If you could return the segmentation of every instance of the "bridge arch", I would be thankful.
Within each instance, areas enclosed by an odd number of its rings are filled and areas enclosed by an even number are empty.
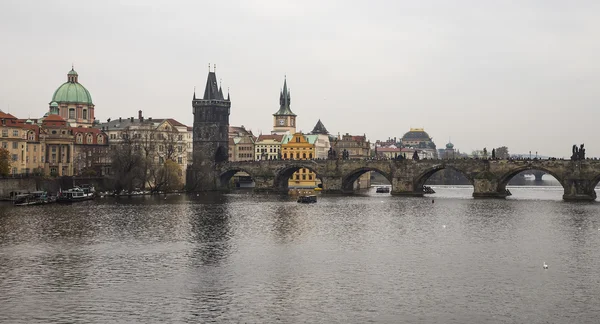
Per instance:
[[[393,177],[392,175],[381,170],[377,168],[371,167],[360,167],[349,172],[344,175],[342,179],[342,192],[350,192],[354,191],[354,182],[367,172],[376,172],[380,174],[386,178],[392,185],[393,183]],[[391,189],[393,190],[393,186]]]
[[[596,187],[600,184],[600,174],[597,174],[592,180],[590,184],[592,190],[594,191]]]
[[[452,165],[443,164],[439,164],[427,169],[414,178],[414,190],[422,190],[422,189],[426,182],[431,176],[439,171],[446,169],[452,170],[457,172],[467,179],[470,184],[474,186],[474,180],[470,173],[460,169]]]
[[[218,188],[227,188],[229,184],[229,183],[234,175],[240,172],[246,173],[247,174],[254,180],[255,178],[251,172],[250,172],[245,168],[235,167],[231,167],[221,171],[219,175],[218,182],[217,184]]]
[[[309,163],[302,163],[301,161],[297,161],[297,163],[286,164],[282,169],[276,171],[274,182],[273,184],[277,191],[284,192],[289,192],[289,180],[297,180],[300,184],[300,180],[308,182],[319,180],[322,184],[322,176],[318,172],[316,165]],[[300,174],[297,176],[305,178],[293,179],[291,178],[295,173],[302,169],[309,170],[312,174],[309,173],[305,174]],[[291,162],[294,160],[288,160],[285,162]]]
[[[506,173],[500,176],[498,183],[498,192],[506,192],[506,187],[512,178],[518,174],[524,171],[533,170],[538,171],[542,171],[554,177],[560,184],[565,189],[564,178],[560,176],[555,172],[547,168],[540,166],[527,165],[527,166],[517,168]]]

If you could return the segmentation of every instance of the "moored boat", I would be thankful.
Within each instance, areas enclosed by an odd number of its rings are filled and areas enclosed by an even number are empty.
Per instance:
[[[390,188],[386,186],[381,186],[376,188],[376,193],[388,193],[390,192]]]
[[[309,195],[305,196],[299,196],[297,202],[300,203],[316,203],[317,201],[317,196],[315,195]]]
[[[13,206],[25,206],[40,205],[50,203],[54,201],[48,196],[47,192],[43,191],[36,191],[31,193],[21,194],[16,196],[13,202]]]
[[[95,193],[93,187],[89,186],[83,186],[81,187],[75,187],[71,189],[64,191],[59,192],[57,199],[57,202],[62,203],[67,203],[83,201],[90,200],[94,199]]]

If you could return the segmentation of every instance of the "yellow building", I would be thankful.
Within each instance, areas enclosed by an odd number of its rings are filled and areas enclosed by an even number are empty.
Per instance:
[[[317,138],[317,135],[305,135],[301,133],[295,133],[293,134],[284,136],[281,146],[281,155],[283,160],[308,160],[316,158],[315,142]],[[289,180],[288,185],[291,188],[316,188],[320,182],[316,177],[316,174],[308,169],[302,168],[293,174]]]
[[[14,175],[22,173],[26,168],[27,159],[26,155],[27,149],[27,132],[23,130],[17,118],[9,114],[0,111],[1,146],[9,152],[10,164],[10,168],[9,173]]]

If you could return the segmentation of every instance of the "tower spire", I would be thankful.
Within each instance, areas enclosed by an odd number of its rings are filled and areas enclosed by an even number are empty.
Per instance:
[[[196,100],[196,86],[194,86],[193,96],[193,100]]]

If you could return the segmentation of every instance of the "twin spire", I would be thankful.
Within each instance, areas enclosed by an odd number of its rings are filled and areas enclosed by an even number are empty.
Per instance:
[[[280,109],[273,115],[278,116],[296,116],[291,110],[290,106],[291,104],[291,100],[290,91],[288,90],[287,83],[287,79],[288,78],[284,77],[284,83],[282,91],[280,93]]]
[[[212,71],[210,71],[210,62],[208,66],[209,67],[209,71],[206,85],[204,94],[202,100],[224,100],[230,101],[230,97],[229,92],[226,100],[224,96],[221,85],[217,82],[216,73],[216,63],[214,66]],[[193,100],[197,100],[196,95],[196,90],[194,86]],[[222,85],[222,80],[220,82]]]

